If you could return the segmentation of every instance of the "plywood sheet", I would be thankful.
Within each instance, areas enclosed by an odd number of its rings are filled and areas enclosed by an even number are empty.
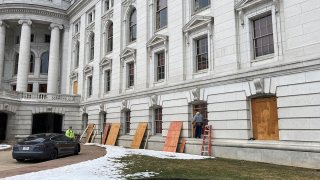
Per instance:
[[[179,150],[179,153],[183,153],[185,148],[186,141],[183,137]]]
[[[106,142],[107,137],[109,130],[109,129],[111,125],[110,123],[105,123],[104,130],[103,131],[102,144],[105,144]]]
[[[182,122],[180,121],[173,121],[175,122],[171,122],[170,125],[167,136],[165,142],[164,146],[163,151],[174,152],[176,152],[177,147],[182,127]]]
[[[84,143],[88,143],[90,139],[91,135],[92,136],[95,126],[95,124],[88,124],[87,129],[86,139],[85,139]]]
[[[146,131],[148,123],[139,123],[139,124],[136,130],[136,134],[134,136],[131,146],[132,149],[139,149],[143,138],[144,134]]]
[[[252,119],[253,137],[257,140],[279,140],[278,118],[277,109],[277,102],[276,97],[270,97],[268,98],[262,98],[252,99],[251,106],[252,104]]]
[[[116,142],[120,128],[120,123],[113,123],[111,126],[111,128],[109,134],[107,138],[106,144],[109,145],[110,145],[114,146],[116,143]]]

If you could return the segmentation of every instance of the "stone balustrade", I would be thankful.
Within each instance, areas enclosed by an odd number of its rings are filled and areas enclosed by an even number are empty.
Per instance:
[[[6,99],[12,99],[24,101],[43,102],[51,102],[70,103],[80,103],[81,96],[76,95],[58,94],[42,93],[20,92],[4,90],[0,90],[0,100],[1,98]]]

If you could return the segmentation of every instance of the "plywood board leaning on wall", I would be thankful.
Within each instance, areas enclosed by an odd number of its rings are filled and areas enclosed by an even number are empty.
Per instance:
[[[136,131],[131,147],[133,149],[139,149],[145,133],[147,127],[147,123],[139,123],[137,128]]]

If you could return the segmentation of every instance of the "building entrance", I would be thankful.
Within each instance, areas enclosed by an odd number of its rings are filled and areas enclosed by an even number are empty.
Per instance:
[[[0,113],[0,141],[5,140],[6,138],[6,133],[7,125],[8,115],[5,113]]]
[[[61,133],[62,131],[62,119],[63,119],[62,115],[50,113],[44,113],[42,114],[35,114],[33,115],[32,134],[43,133]]]

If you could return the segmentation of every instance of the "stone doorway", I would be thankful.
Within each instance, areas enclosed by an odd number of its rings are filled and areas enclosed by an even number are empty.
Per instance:
[[[40,114],[35,114],[33,115],[32,134],[43,133],[62,133],[62,124],[63,116],[59,114],[49,113],[44,113]]]
[[[4,113],[0,113],[0,141],[2,141],[6,139],[7,124],[8,118],[8,114]]]

